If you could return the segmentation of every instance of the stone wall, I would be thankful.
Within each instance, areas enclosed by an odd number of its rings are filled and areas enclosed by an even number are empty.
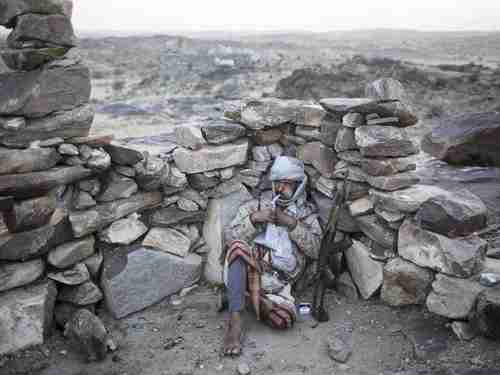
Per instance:
[[[253,101],[225,114],[225,120],[209,125],[178,127],[172,135],[158,137],[159,147],[144,149],[140,143],[121,143],[109,137],[88,137],[94,111],[87,105],[90,89],[88,70],[80,63],[46,53],[46,48],[67,49],[75,44],[66,2],[47,0],[44,9],[36,8],[33,1],[9,1],[6,14],[0,14],[1,24],[14,28],[9,40],[10,49],[1,55],[14,71],[0,75],[0,213],[0,332],[0,355],[43,342],[54,323],[62,326],[78,307],[94,311],[97,303],[103,303],[116,319],[137,312],[203,279],[214,284],[221,284],[220,255],[224,246],[221,234],[240,204],[272,188],[267,174],[274,158],[285,153],[303,159],[310,182],[308,193],[318,206],[318,214],[324,226],[336,191],[343,186],[342,174],[348,169],[350,185],[349,201],[340,218],[338,241],[346,249],[337,289],[353,297],[371,298],[381,289],[380,297],[390,305],[426,304],[432,312],[462,321],[481,314],[475,309],[477,297],[485,307],[496,298],[476,281],[480,269],[499,270],[493,259],[485,259],[486,243],[474,233],[486,226],[486,207],[468,191],[449,192],[430,186],[419,185],[409,156],[419,151],[404,129],[418,122],[405,100],[403,87],[394,80],[381,80],[367,86],[365,99],[325,99],[320,104],[272,99]],[[37,22],[22,23],[24,17],[39,17]],[[47,36],[42,42],[30,31],[36,25],[36,35]]]

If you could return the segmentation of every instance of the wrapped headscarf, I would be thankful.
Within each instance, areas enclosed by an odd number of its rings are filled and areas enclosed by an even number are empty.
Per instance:
[[[286,207],[295,202],[300,207],[305,201],[305,189],[307,185],[307,177],[304,168],[304,164],[301,160],[287,156],[280,156],[275,159],[270,172],[270,179],[272,182],[273,191],[276,195],[275,183],[276,181],[285,180],[292,180],[300,183],[297,187],[291,199],[278,198],[278,206]]]

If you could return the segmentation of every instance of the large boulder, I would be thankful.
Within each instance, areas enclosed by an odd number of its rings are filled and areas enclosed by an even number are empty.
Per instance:
[[[57,289],[52,281],[48,281],[40,284],[19,288],[6,292],[0,294],[0,332],[2,332],[2,340],[0,340],[0,355],[7,354],[36,345],[43,344],[44,340],[50,332],[52,324],[54,305],[57,293]]]
[[[27,147],[32,142],[36,140],[47,140],[60,137],[66,139],[76,137],[84,137],[88,135],[94,116],[94,111],[92,105],[83,105],[67,111],[58,111],[41,118],[26,119],[26,126],[18,130],[11,130],[0,128],[0,144],[12,147]]]
[[[38,0],[3,0],[0,15],[0,25],[12,27],[16,18],[20,15],[30,13],[51,15],[49,14],[58,14],[65,15],[69,18],[71,18],[71,7],[69,5],[67,0],[46,0],[42,1]]]
[[[438,315],[453,319],[466,319],[470,317],[474,309],[476,301],[478,296],[485,288],[475,281],[467,279],[461,279],[447,276],[442,274],[438,274],[435,281],[432,284],[432,292],[427,296],[426,305],[429,310]]]
[[[232,144],[228,144],[219,146],[208,146],[196,151],[192,151],[184,148],[179,148],[175,150],[173,154],[174,160],[178,168],[183,172],[191,174],[197,173],[230,167],[236,165],[243,165],[247,160],[247,154],[249,145],[247,140],[239,141]]]
[[[463,189],[449,194],[435,196],[424,202],[417,213],[416,220],[422,228],[451,237],[466,236],[476,231],[483,229],[487,224],[488,214],[486,206],[478,197],[467,190]]]
[[[414,219],[409,218],[404,221],[399,230],[398,251],[400,256],[422,267],[427,267],[436,271],[452,276],[464,278],[470,277],[479,267],[486,252],[487,242],[475,235],[453,239],[444,236],[436,233],[425,230],[418,226]]]
[[[361,295],[364,299],[369,299],[381,287],[383,280],[383,263],[377,262],[371,258],[369,249],[359,241],[353,240],[353,244],[345,253],[349,270],[355,283],[358,288]]]
[[[500,112],[480,112],[478,113],[470,113],[444,119],[439,126],[433,128],[432,132],[426,135],[422,142],[422,149],[432,155],[451,164],[466,165],[474,166],[477,165],[487,165],[500,166],[500,150],[498,146],[498,140],[500,137]]]
[[[47,170],[55,166],[61,159],[61,157],[57,151],[53,149],[47,148],[21,150],[0,148],[0,175],[22,173],[26,173]]]
[[[211,283],[218,284],[222,284],[222,267],[220,263],[220,258],[225,245],[224,240],[224,229],[228,226],[235,216],[240,206],[244,203],[252,199],[252,197],[245,187],[241,186],[239,190],[221,198],[211,199],[208,206],[208,215],[203,227],[203,237],[210,249],[204,271],[205,279]]]
[[[355,129],[355,139],[361,154],[366,157],[404,157],[418,153],[418,148],[412,141],[405,129],[401,129],[385,126],[364,126]]]
[[[384,279],[381,291],[381,299],[386,303],[392,306],[401,306],[419,304],[425,303],[427,295],[430,290],[433,279],[433,273],[427,269],[419,267],[412,263],[399,258],[396,258],[389,261],[384,268]]]
[[[134,312],[139,311],[160,301],[164,298],[181,290],[197,282],[201,274],[202,262],[201,257],[195,254],[191,254],[183,258],[160,251],[143,248],[130,249],[126,248],[120,248],[104,260],[101,285],[104,292],[106,305],[115,318],[122,318]]]
[[[7,43],[10,48],[24,48],[25,44],[30,45],[35,42],[37,47],[54,46],[74,47],[76,44],[76,39],[70,19],[63,15],[51,15],[25,14],[17,17],[15,28],[10,34],[7,39]]]
[[[11,72],[0,74],[0,115],[19,115],[27,117],[42,117],[54,112],[70,110],[89,101],[91,88],[89,69],[82,65],[76,64],[67,67],[58,66],[27,72]]]
[[[38,279],[45,272],[45,263],[40,259],[36,259],[28,262],[12,263],[0,264],[0,292],[2,292],[22,286],[29,284]]]

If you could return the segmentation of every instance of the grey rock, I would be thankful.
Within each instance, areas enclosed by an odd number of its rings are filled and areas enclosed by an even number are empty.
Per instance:
[[[500,112],[479,112],[475,113],[465,114],[443,119],[440,125],[433,128],[432,132],[426,135],[422,142],[422,149],[432,155],[451,164],[466,165],[474,166],[479,165],[483,166],[487,165],[500,166],[500,153],[498,149],[496,141],[500,135]]]
[[[189,174],[187,177],[190,186],[199,191],[210,189],[218,185],[220,181],[221,180],[217,177],[208,177],[206,176],[202,173],[198,173],[194,174]]]
[[[477,335],[475,330],[470,323],[461,321],[454,321],[451,325],[451,327],[456,336],[462,341],[469,341],[475,338]]]
[[[88,180],[80,181],[78,184],[78,188],[82,191],[88,192],[90,195],[95,196],[100,192],[101,188],[101,184],[99,180],[97,179],[90,179]]]
[[[122,176],[126,177],[133,178],[136,176],[135,168],[128,166],[117,165],[113,167],[113,169],[114,171]]]
[[[207,261],[204,268],[204,276],[207,281],[214,284],[222,284],[222,266],[219,260],[225,245],[223,233],[236,214],[240,206],[244,203],[252,199],[252,197],[246,188],[242,186],[238,190],[222,198],[211,199],[209,202],[206,219],[203,226],[203,236],[210,250],[207,257]]]
[[[355,141],[360,150],[361,154],[366,157],[404,157],[418,153],[418,149],[410,138],[405,129],[400,129],[391,127],[379,126],[366,126],[355,129]]]
[[[307,141],[318,141],[322,139],[322,137],[320,129],[302,126],[297,126],[295,129],[295,135],[304,139]]]
[[[99,239],[104,242],[113,244],[124,245],[128,245],[135,241],[148,231],[148,229],[146,225],[140,221],[134,218],[124,218],[114,222],[108,227],[99,233]]]
[[[373,126],[377,125],[382,126],[394,126],[399,127],[400,125],[399,118],[397,117],[386,117],[382,118],[378,118],[372,119],[367,120],[367,125],[369,126]]]
[[[375,100],[368,98],[327,98],[321,100],[320,103],[326,110],[343,116],[349,112],[353,112],[356,113],[358,109],[363,109],[364,106],[377,104]],[[366,114],[366,111],[358,111],[362,114]]]
[[[71,213],[69,217],[74,235],[79,238],[104,228],[114,222],[132,213],[150,209],[160,205],[162,200],[162,196],[160,192],[150,192],[148,193],[139,193],[127,199],[122,199],[117,201],[99,205],[89,210]]]
[[[47,170],[55,166],[61,159],[60,155],[53,149],[44,149],[40,148],[36,149],[19,150],[0,148],[0,175],[10,174],[25,173]]]
[[[26,122],[25,118],[21,117],[7,117],[5,118],[0,118],[0,128],[1,128],[15,132],[19,131],[22,129],[26,127]]]
[[[268,150],[271,155],[272,159],[274,159],[278,157],[279,156],[283,155],[284,151],[283,147],[279,144],[277,143],[272,144],[268,145]]]
[[[79,309],[85,309],[95,314],[95,309],[94,305],[82,306],[76,306],[69,303],[63,302],[59,302],[55,304],[54,313],[54,319],[57,326],[64,330],[66,328],[66,324]]]
[[[3,334],[0,343],[0,355],[12,353],[33,346],[43,344],[46,337],[48,337],[52,324],[54,304],[57,292],[53,282],[51,281],[19,288],[0,294],[0,327]]]
[[[364,172],[372,176],[383,176],[396,175],[394,174],[415,170],[417,165],[410,159],[406,158],[373,159],[364,158],[360,160],[360,165]]]
[[[86,265],[82,263],[78,263],[71,268],[61,271],[48,273],[48,278],[58,282],[62,284],[71,286],[78,285],[82,284],[90,279],[90,275]]]
[[[112,162],[121,166],[133,166],[138,163],[142,161],[144,157],[142,153],[134,149],[121,144],[117,142],[113,142],[103,147],[105,151],[110,155]]]
[[[62,143],[58,148],[58,152],[63,155],[76,156],[80,155],[79,154],[79,148],[74,145],[66,143]]]
[[[378,262],[371,259],[368,248],[360,242],[353,240],[352,247],[345,252],[348,267],[354,281],[358,288],[363,299],[368,299],[381,287],[383,280],[383,263]]]
[[[111,171],[106,177],[106,182],[97,199],[98,202],[109,202],[114,201],[119,199],[128,198],[135,194],[138,190],[138,186],[134,180],[126,177],[123,177]]]
[[[66,158],[65,158],[63,162],[65,165],[72,166],[81,166],[85,165],[85,161],[80,158],[80,157],[75,156],[71,156]]]
[[[191,240],[187,236],[173,228],[152,228],[148,233],[142,243],[142,246],[147,247],[151,247],[183,258],[187,256],[191,247]]]
[[[320,130],[321,136],[321,140],[325,145],[333,147],[335,144],[339,129],[342,128],[342,123],[341,119],[337,118],[337,117],[330,114],[326,114],[328,115],[323,119]]]
[[[0,24],[9,27],[13,27],[15,18],[23,14],[29,13],[44,14],[48,15],[53,14],[57,14],[66,15],[69,19],[71,16],[70,8],[63,2],[59,0],[50,0],[46,1],[32,0],[4,0],[3,7],[0,16]]]
[[[4,234],[0,242],[0,260],[17,261],[23,261],[27,259],[38,257],[48,252],[52,248],[62,243],[72,239],[71,229],[66,214],[61,210],[57,209],[52,216],[48,224],[36,229],[19,233],[11,234]]]
[[[355,137],[355,133],[354,129],[343,127],[338,131],[335,146],[335,152],[341,152],[358,149],[359,148],[356,142]]]
[[[406,215],[402,212],[386,210],[383,206],[378,206],[375,208],[375,212],[378,217],[382,219],[389,224],[400,223],[403,221]]]
[[[269,151],[267,146],[256,146],[252,148],[252,156],[254,161],[260,162],[271,161],[272,157]]]
[[[433,273],[426,269],[417,266],[400,258],[396,258],[389,261],[384,268],[384,279],[381,291],[381,299],[386,303],[392,306],[401,306],[419,304],[424,304],[427,296],[431,288],[431,284],[433,280]]]
[[[205,139],[200,128],[196,126],[176,126],[174,130],[175,143],[183,147],[188,148],[192,150],[198,150],[208,143]]]
[[[101,252],[96,252],[96,253],[89,257],[84,259],[82,262],[85,264],[91,276],[94,278],[98,277],[104,258]]]
[[[235,169],[234,167],[230,167],[228,168],[222,169],[218,172],[220,172],[220,178],[223,180],[227,180],[232,178],[235,174]]]
[[[251,372],[249,365],[246,363],[242,362],[238,364],[237,371],[239,375],[249,375]]]
[[[404,189],[415,185],[419,183],[420,181],[419,177],[413,173],[409,172],[405,173],[399,173],[394,175],[388,176],[368,176],[365,181],[370,185],[380,190],[389,191],[394,191]]]
[[[354,217],[365,215],[369,215],[369,214],[373,213],[374,208],[372,200],[368,197],[363,197],[352,202],[348,205],[351,216]]]
[[[328,354],[332,360],[342,363],[346,363],[350,357],[352,353],[353,348],[351,343],[339,336],[334,336],[328,340],[327,347],[328,345]]]
[[[86,166],[92,169],[98,170],[99,171],[103,171],[107,169],[111,166],[111,158],[109,154],[107,153],[102,149],[93,149],[90,157],[86,162]]]
[[[297,157],[302,160],[303,160],[305,164],[310,164],[314,166],[321,174],[327,178],[332,178],[335,166],[337,162],[336,154],[331,148],[324,145],[320,142],[311,142],[297,148]]]
[[[39,146],[42,148],[47,147],[56,147],[64,143],[64,139],[60,137],[55,137],[53,138],[49,138],[44,140],[40,140]]]
[[[56,208],[56,198],[52,195],[36,198],[16,202],[10,211],[3,212],[4,221],[10,233],[17,233],[32,230],[48,224]]]
[[[179,224],[187,224],[203,222],[206,216],[206,212],[201,210],[192,212],[180,210],[177,206],[171,206],[157,210],[152,216],[151,221],[152,226],[164,227],[168,227],[173,226]]]
[[[73,206],[76,210],[82,210],[90,208],[95,206],[98,203],[93,199],[92,195],[87,192],[83,191],[79,191],[74,197],[74,201]]]
[[[92,157],[92,152],[93,148],[85,144],[78,146],[78,149],[81,159],[86,161]]]
[[[149,157],[143,162],[139,163],[135,165],[136,177],[136,181],[140,188],[147,191],[151,191],[159,189],[167,180],[170,173],[170,169],[169,164],[165,162],[161,159],[156,157]]]
[[[335,286],[337,291],[344,296],[350,301],[355,301],[359,300],[359,295],[356,287],[349,272],[343,272],[336,281]]]
[[[75,47],[76,41],[71,21],[65,15],[51,15],[23,14],[18,17],[14,28],[7,38],[7,45],[11,48],[23,48],[27,46],[32,46],[34,42],[36,48],[48,46],[56,46]]]
[[[500,289],[489,289],[480,293],[477,299],[477,303],[476,310],[474,314],[474,318],[475,324],[483,335],[492,339],[499,340],[500,338],[500,324],[498,319],[500,315]]]
[[[337,188],[337,185],[336,180],[326,178],[322,176],[318,179],[318,180],[315,187],[316,189],[317,190],[327,197],[333,199],[335,193]]]
[[[184,211],[193,212],[198,211],[200,208],[197,203],[191,200],[184,198],[180,197],[177,201],[176,203],[179,208],[180,209]]]
[[[473,311],[478,296],[485,288],[477,282],[470,280],[451,277],[441,274],[437,274],[436,279],[432,285],[432,292],[427,296],[426,305],[429,310],[438,315],[453,319],[467,319]]]
[[[103,295],[101,291],[98,286],[91,281],[88,281],[84,283],[76,286],[64,286],[60,288],[57,297],[58,301],[68,302],[78,306],[84,306],[96,303],[103,299]]]
[[[275,143],[283,140],[286,136],[281,130],[276,128],[271,128],[273,129],[257,130],[253,135],[253,139],[257,145],[267,145]]]
[[[241,125],[227,122],[212,124],[200,127],[205,138],[207,143],[215,145],[219,145],[232,142],[239,138],[244,136],[246,132],[246,128]]]
[[[164,298],[196,283],[201,275],[201,257],[195,254],[191,254],[183,258],[163,252],[142,248],[132,250],[123,248],[113,253],[104,263],[101,283],[105,296],[106,305],[115,318],[121,318],[134,312],[139,311],[158,302]]]
[[[246,104],[241,111],[240,122],[248,128],[253,130],[276,127],[291,122],[293,123],[298,113],[290,108],[294,105],[288,101],[282,101],[274,99],[270,99],[268,100],[253,101]]]
[[[0,74],[0,82],[2,82],[0,93],[0,115],[19,115],[29,117],[41,117],[56,111],[69,110],[88,102],[90,95],[90,76],[88,68],[77,64],[66,68],[59,67],[20,73],[6,73]]]
[[[65,243],[55,248],[50,251],[47,259],[48,263],[57,268],[65,268],[73,265],[94,254],[94,248],[95,240],[93,236],[89,236],[80,240]]]
[[[188,180],[186,174],[185,174],[179,170],[176,166],[172,165],[170,168],[170,172],[168,177],[166,181],[166,185],[169,186],[176,188],[181,188],[187,185],[188,184]]]
[[[365,116],[359,113],[348,113],[342,117],[342,125],[347,127],[354,128],[365,125],[366,123]]]
[[[395,248],[397,235],[395,231],[388,227],[386,223],[381,220],[375,215],[367,215],[365,216],[356,217],[355,220],[359,227],[366,235],[368,237],[382,246],[386,248]]]
[[[35,259],[35,260],[19,263],[7,263],[0,265],[0,292],[2,292],[29,284],[38,279],[45,272],[45,263],[40,259]]]
[[[307,127],[320,128],[323,122],[328,113],[319,105],[311,104],[304,104],[302,105],[298,105],[296,111],[296,116],[293,122],[295,125]]]
[[[485,228],[487,224],[487,208],[483,202],[475,195],[464,189],[447,194],[435,196],[424,202],[417,213],[416,220],[422,228],[436,232],[452,238],[460,236],[466,236],[474,232]]]
[[[420,266],[425,267],[453,276],[465,278],[471,276],[479,266],[483,259],[486,251],[487,243],[476,235],[454,239],[451,239],[442,235],[422,229],[410,218],[404,221],[399,231],[398,252],[400,256]]]
[[[0,143],[10,147],[25,147],[35,140],[42,140],[39,147],[54,147],[61,143],[59,140],[53,142],[52,139],[56,138],[61,138],[66,139],[74,137],[80,137],[88,135],[94,116],[94,111],[92,105],[83,105],[70,110],[54,112],[42,118],[38,118],[26,119],[26,126],[20,130],[0,129]],[[50,79],[58,79],[53,77]],[[51,143],[47,143],[50,139]]]

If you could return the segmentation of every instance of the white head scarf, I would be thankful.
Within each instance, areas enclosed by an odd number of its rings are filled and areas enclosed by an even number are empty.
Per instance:
[[[291,180],[301,182],[290,199],[279,198],[277,202],[279,206],[286,207],[293,203],[297,203],[297,206],[302,206],[305,202],[305,189],[307,185],[307,177],[304,170],[304,164],[301,160],[287,156],[280,156],[275,159],[270,172],[270,179],[272,182],[273,193],[276,194],[275,183],[276,181],[285,180]]]

